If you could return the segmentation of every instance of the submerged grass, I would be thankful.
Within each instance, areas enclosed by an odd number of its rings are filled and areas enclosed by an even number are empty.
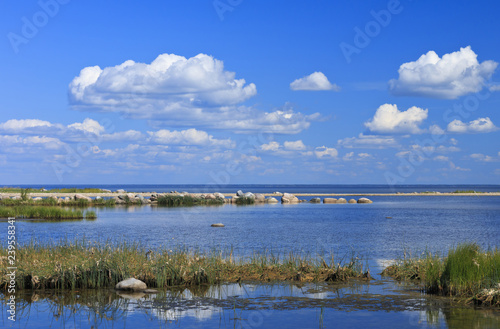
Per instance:
[[[24,206],[6,207],[0,206],[0,218],[6,218],[10,217],[30,219],[81,219],[85,218],[90,219],[94,219],[97,217],[94,211],[88,211],[84,213],[80,210],[64,209],[59,207],[29,206]]]
[[[428,293],[465,298],[471,303],[500,306],[500,250],[497,248],[493,250],[484,251],[476,244],[467,242],[449,250],[447,257],[443,257],[426,252],[419,257],[405,258],[386,268],[382,274],[393,277],[398,280],[420,280]]]
[[[182,248],[175,250],[160,249],[153,252],[136,244],[129,243],[115,244],[104,243],[94,244],[83,241],[62,241],[57,244],[42,244],[34,242],[16,248],[16,288],[21,289],[40,289],[49,288],[64,289],[113,287],[120,281],[129,277],[134,277],[145,282],[150,287],[189,286],[225,282],[290,280],[295,281],[343,281],[353,278],[370,278],[368,271],[363,274],[363,265],[355,258],[346,265],[335,264],[333,258],[329,264],[323,259],[314,259],[293,253],[279,254],[270,252],[256,253],[250,257],[234,259],[232,251],[213,250],[208,252],[192,251]],[[7,250],[3,249],[0,252],[1,268],[0,289],[7,289],[9,279],[7,275]]]

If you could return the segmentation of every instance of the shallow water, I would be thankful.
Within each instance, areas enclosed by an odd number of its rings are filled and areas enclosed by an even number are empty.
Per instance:
[[[178,246],[205,249],[219,248],[226,249],[233,247],[236,255],[247,255],[254,251],[271,250],[278,252],[299,251],[313,256],[333,251],[338,258],[350,255],[351,251],[372,262],[401,257],[404,250],[416,253],[428,249],[434,252],[444,252],[458,243],[469,241],[477,242],[485,248],[498,245],[500,234],[500,197],[434,196],[395,196],[391,197],[372,197],[374,204],[310,204],[306,203],[291,205],[274,204],[243,206],[227,205],[221,206],[170,208],[143,206],[104,208],[95,209],[99,219],[90,221],[42,222],[17,222],[17,240],[22,243],[35,239],[46,241],[72,240],[84,238],[91,241],[121,240],[138,242],[149,248],[160,247],[174,248]],[[225,223],[225,228],[211,228],[211,223]],[[0,228],[7,225],[0,222]]]
[[[499,310],[474,309],[451,304],[449,299],[426,296],[412,289],[399,286],[388,280],[379,280],[374,283],[328,284],[324,283],[296,285],[288,284],[231,284],[183,289],[162,290],[154,294],[137,294],[117,293],[111,290],[89,290],[63,293],[55,291],[32,292],[28,291],[18,294],[18,318],[14,324],[3,318],[3,325],[22,328],[26,327],[49,328],[67,327],[88,328],[93,327],[136,328],[148,327],[211,328],[332,328],[380,328],[384,327],[399,328],[498,328],[500,324],[500,314]],[[1,312],[5,313],[3,302]]]
[[[164,247],[170,248],[183,247],[209,250],[215,248],[233,248],[236,255],[246,257],[254,251],[268,250],[275,253],[298,252],[315,257],[333,252],[336,261],[349,259],[354,252],[368,264],[376,280],[369,284],[342,286],[320,284],[297,287],[289,284],[268,285],[264,284],[226,285],[195,290],[165,291],[136,299],[118,296],[114,291],[88,291],[70,294],[21,292],[19,296],[21,312],[15,327],[90,327],[89,323],[102,327],[143,327],[147,323],[155,326],[204,327],[287,327],[294,328],[343,327],[403,327],[500,328],[498,311],[463,308],[451,304],[448,299],[421,295],[417,289],[405,289],[377,275],[388,262],[403,255],[404,250],[416,254],[427,249],[445,254],[450,247],[466,241],[474,241],[486,248],[499,245],[500,229],[500,197],[434,196],[395,196],[390,197],[371,197],[373,204],[326,204],[266,205],[175,208],[149,207],[130,207],[98,208],[98,220],[54,222],[32,221],[18,221],[16,225],[16,238],[19,243],[28,242],[32,239],[44,242],[80,239],[103,241],[109,240],[137,242],[149,248]],[[10,325],[2,302],[2,325]],[[209,224],[223,222],[225,228],[212,228]],[[0,230],[7,230],[7,223],[0,223]]]

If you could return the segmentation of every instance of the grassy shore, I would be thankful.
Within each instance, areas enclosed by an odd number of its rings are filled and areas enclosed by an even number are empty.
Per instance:
[[[125,278],[134,277],[143,281],[150,287],[188,286],[223,282],[258,281],[343,281],[353,278],[369,278],[369,272],[363,273],[363,266],[356,258],[347,264],[335,264],[334,260],[312,259],[291,253],[278,255],[270,252],[259,253],[244,259],[235,259],[231,250],[224,251],[216,250],[209,252],[188,251],[184,249],[172,250],[163,249],[152,252],[135,244],[125,243],[120,245],[102,244],[92,244],[80,241],[74,242],[63,241],[56,244],[39,244],[33,242],[27,245],[17,246],[16,255],[16,288],[21,289],[41,289],[48,288],[65,289],[88,288],[109,288]],[[8,285],[7,266],[7,251],[3,248],[0,252],[1,269],[0,289],[6,290]]]
[[[159,206],[167,206],[171,207],[182,206],[210,205],[220,205],[224,204],[224,198],[207,199],[199,198],[187,195],[186,196],[174,195],[163,195],[165,196],[160,196],[157,200]]]
[[[85,219],[95,219],[96,215],[94,211],[88,211],[84,212],[80,210],[65,209],[58,207],[32,206],[20,206],[8,207],[0,206],[0,218],[8,218],[10,217],[28,219]]]
[[[444,257],[427,252],[418,257],[405,258],[384,270],[383,275],[390,276],[398,280],[415,280],[420,282],[427,293],[464,298],[469,302],[487,305],[500,306],[500,249],[484,251],[476,244],[462,244],[449,250],[448,255]]]
[[[0,193],[20,193],[23,191],[27,191],[30,193],[101,193],[107,191],[97,188],[64,188],[47,190],[42,188],[42,189],[25,188],[15,187],[7,187],[3,186],[5,187],[0,187]]]

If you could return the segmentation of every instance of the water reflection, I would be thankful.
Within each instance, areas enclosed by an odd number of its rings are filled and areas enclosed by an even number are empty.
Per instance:
[[[333,323],[337,326],[355,323],[364,327],[376,327],[381,325],[402,326],[464,328],[500,328],[500,311],[491,309],[481,310],[454,305],[449,299],[427,296],[415,291],[399,287],[389,280],[374,283],[354,282],[347,284],[238,284],[230,284],[161,290],[153,294],[137,293],[118,293],[112,290],[86,290],[70,292],[52,291],[22,292],[17,295],[17,320],[15,327],[54,327],[61,326],[94,327],[111,326],[135,328],[137,324],[146,322],[163,327],[171,325],[182,327],[186,325],[209,327],[275,327],[277,323],[281,326],[328,326]],[[6,314],[6,296],[2,296],[2,313]],[[13,325],[6,318],[2,318],[3,325]]]

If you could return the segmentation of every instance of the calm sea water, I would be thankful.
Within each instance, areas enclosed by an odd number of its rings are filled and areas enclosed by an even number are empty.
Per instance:
[[[389,193],[400,192],[405,193],[430,191],[447,192],[452,192],[458,190],[472,190],[486,192],[500,192],[500,185],[325,185],[257,185],[253,184],[241,185],[175,185],[171,184],[151,185],[121,185],[116,184],[112,185],[20,185],[20,187],[44,188],[48,189],[70,187],[76,187],[83,188],[87,187],[108,189],[114,191],[118,189],[124,189],[128,191],[141,192],[154,192],[162,193],[172,191],[186,191],[194,193],[199,192],[211,192],[234,193],[238,190],[249,191],[256,193],[271,193],[276,191],[294,193]]]
[[[97,209],[98,219],[93,221],[43,222],[18,222],[16,232],[19,244],[34,239],[40,241],[53,241],[81,239],[103,241],[124,241],[137,242],[149,248],[165,247],[169,248],[184,247],[209,250],[215,248],[233,248],[235,254],[244,257],[255,251],[269,250],[275,253],[298,252],[315,257],[333,252],[337,260],[349,258],[354,253],[369,265],[372,273],[379,273],[387,261],[403,256],[404,250],[416,254],[427,249],[445,254],[450,247],[466,241],[476,242],[486,248],[500,245],[500,196],[373,196],[374,204],[325,204],[267,205],[166,208],[148,206],[104,208]],[[114,310],[123,316],[112,321],[102,319],[92,325],[127,327],[131,328],[154,325],[159,321],[167,326],[190,327],[261,327],[270,328],[282,326],[289,327],[377,327],[389,325],[400,327],[438,327],[463,328],[456,323],[462,323],[483,327],[498,327],[500,323],[499,311],[490,311],[486,317],[481,311],[451,307],[443,301],[437,303],[420,294],[408,296],[408,291],[375,275],[376,281],[353,290],[352,286],[338,289],[329,285],[302,286],[280,285],[270,286],[254,285],[239,287],[225,284],[224,289],[244,289],[245,291],[217,297],[203,295],[168,295],[173,292],[162,292],[156,300],[163,301],[151,309],[151,297],[146,296],[135,298],[118,296],[110,291],[99,305],[111,310],[115,302],[121,305]],[[56,298],[41,294],[33,301],[32,292],[25,292],[24,302],[33,313],[15,326],[39,327],[60,326],[90,327],[88,320],[92,315],[95,321],[103,311],[88,309],[89,302],[79,301],[74,295]],[[237,189],[256,192],[271,192],[275,191],[319,193],[332,192],[348,193],[369,192],[388,192],[382,187],[345,186],[298,187],[295,191],[291,186],[251,187],[238,186],[218,191],[233,192]],[[450,186],[439,188],[431,186],[417,188],[413,186],[397,191],[453,191],[459,189],[472,189],[486,191],[499,191],[499,187]],[[139,189],[120,186],[102,188],[153,191],[186,190],[192,192],[198,191],[188,186],[143,186]],[[79,305],[78,312],[72,314],[70,304],[56,304],[63,298],[75,298],[74,305]],[[54,310],[59,306],[60,312],[67,312],[69,321],[54,320]],[[85,292],[85,297],[96,301],[103,292]],[[225,228],[211,228],[210,223],[225,223]],[[6,231],[6,223],[0,223],[0,229]],[[3,325],[12,325],[3,317]]]

